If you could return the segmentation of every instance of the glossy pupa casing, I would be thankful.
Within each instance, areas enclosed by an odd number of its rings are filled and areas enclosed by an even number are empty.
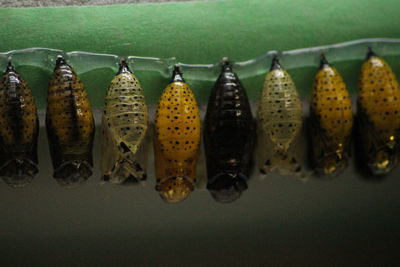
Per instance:
[[[252,167],[252,157],[255,139],[255,122],[252,115],[249,101],[246,92],[237,76],[233,71],[230,63],[226,60],[223,64],[221,73],[216,82],[211,92],[207,107],[204,124],[204,141],[206,157],[208,182],[207,183],[207,188],[211,193],[214,199],[219,202],[231,202],[239,198],[242,192],[247,189],[247,183]]]
[[[200,116],[198,106],[194,95],[189,86],[184,80],[178,66],[175,66],[170,84],[164,90],[160,98],[156,112],[155,125],[154,147],[156,174],[157,182],[156,189],[164,200],[169,203],[179,202],[187,198],[190,192],[194,190],[196,179],[196,169],[200,140]]]
[[[352,105],[349,93],[341,76],[336,69],[329,64],[324,55],[322,55],[320,67],[315,77],[310,108],[310,129],[312,144],[311,148],[312,152],[313,168],[317,175],[325,175],[328,177],[334,177],[340,174],[347,168],[350,151],[350,143],[353,121]]]
[[[146,150],[146,135],[148,127],[148,110],[141,85],[135,74],[132,73],[124,59],[120,65],[119,71],[113,79],[107,91],[105,99],[105,105],[102,120],[102,150],[101,169],[103,176],[103,180],[119,184],[130,182],[142,181],[146,179],[146,175],[145,168],[147,155]]]
[[[294,83],[289,74],[282,68],[276,55],[272,59],[270,72],[266,75],[257,114],[258,123],[259,141],[259,166],[261,174],[266,174],[273,170],[277,170],[284,174],[300,173],[301,169],[300,161],[294,151],[294,144],[298,139],[302,126],[302,109],[301,100]]]
[[[29,184],[38,172],[37,143],[39,128],[38,116],[34,98],[32,92],[16,71],[10,61],[3,75],[0,85],[0,175],[7,184],[14,187],[21,187]]]
[[[86,180],[92,173],[93,162],[92,155],[92,151],[95,128],[91,106],[83,84],[71,66],[67,64],[63,57],[59,56],[57,59],[53,75],[49,84],[47,99],[46,126],[52,160],[54,171],[53,176],[61,185],[70,186],[78,184]]]
[[[390,66],[386,63],[384,59],[378,56],[370,49],[362,66],[359,82],[359,89],[357,102],[358,118],[358,129],[359,131],[366,163],[371,173],[375,175],[384,175],[389,173],[392,169],[398,165],[400,129],[400,87],[397,79]]]

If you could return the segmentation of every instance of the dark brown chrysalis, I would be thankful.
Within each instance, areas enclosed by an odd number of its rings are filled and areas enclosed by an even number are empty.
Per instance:
[[[59,56],[56,62],[54,73],[49,85],[47,100],[48,104],[46,116],[46,125],[50,148],[54,171],[53,175],[61,185],[71,185],[83,182],[92,174],[93,159],[92,158],[92,150],[95,126],[91,106],[83,84],[71,66],[67,64],[63,57]]]
[[[14,187],[21,187],[29,184],[38,172],[37,143],[39,127],[38,124],[38,117],[35,102],[31,91],[26,83],[22,80],[20,76],[15,70],[14,66],[9,62],[0,84],[0,175],[6,183]]]
[[[242,192],[247,189],[247,181],[249,177],[252,165],[252,157],[255,138],[255,124],[246,92],[237,76],[233,71],[230,63],[226,60],[222,67],[222,71],[213,88],[210,95],[205,118],[204,138],[205,146],[208,179],[207,188],[215,200],[221,202],[232,202],[240,197]]]

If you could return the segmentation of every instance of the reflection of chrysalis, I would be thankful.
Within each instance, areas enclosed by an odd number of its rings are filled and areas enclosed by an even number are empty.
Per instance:
[[[65,61],[60,55],[56,62],[53,76],[49,84],[47,99],[48,104],[46,116],[46,125],[54,171],[53,176],[63,185],[71,185],[85,181],[92,173],[91,169],[93,165],[92,160],[92,150],[94,134],[94,122],[90,103],[82,82],[71,67]]]
[[[399,149],[400,127],[400,88],[394,73],[388,64],[381,58],[371,51],[369,51],[367,58],[362,66],[359,84],[358,107],[359,129],[363,147],[367,163],[371,172],[376,175],[382,175],[391,171],[398,163],[397,154]]]
[[[175,67],[172,77],[171,83],[165,88],[160,98],[156,112],[154,146],[157,183],[156,189],[164,200],[171,203],[184,200],[194,188],[196,180],[195,175],[200,139],[200,121],[199,110],[194,96],[189,86],[183,79],[178,67]]]
[[[311,122],[311,129],[310,129],[312,141],[313,160],[315,165],[315,170],[317,174],[335,176],[341,173],[348,165],[350,139],[353,123],[352,109],[351,100],[345,84],[342,78],[335,68],[329,65],[324,56],[322,56],[320,68],[315,77],[313,92],[310,110]]]
[[[37,146],[38,130],[38,117],[34,99],[31,91],[14,68],[9,62],[0,84],[0,175],[7,184],[16,187],[21,187],[29,184],[38,172]]]
[[[255,139],[255,126],[246,92],[242,86],[240,80],[233,71],[229,62],[225,61],[220,75],[211,92],[206,112],[205,121],[204,137],[207,166],[208,182],[207,187],[216,200],[222,202],[231,202],[239,198],[242,192],[246,189],[251,169],[253,147]]]
[[[277,56],[274,56],[270,70],[265,79],[258,111],[259,130],[261,131],[259,139],[263,145],[260,148],[260,171],[263,175],[275,169],[283,173],[293,173],[300,172],[301,166],[299,160],[292,150],[302,127],[302,110],[301,101],[297,91],[295,85],[290,76],[280,65]]]
[[[145,148],[145,138],[148,126],[148,109],[145,103],[143,91],[137,78],[129,69],[126,61],[122,61],[118,73],[111,82],[105,98],[105,104],[102,122],[102,157],[101,168],[104,180],[116,183],[134,182],[146,179],[145,168],[145,156],[139,159],[141,153],[137,153]]]

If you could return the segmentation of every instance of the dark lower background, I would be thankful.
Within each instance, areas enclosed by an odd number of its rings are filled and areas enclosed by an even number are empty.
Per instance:
[[[149,161],[149,174],[146,186],[132,186],[100,185],[98,168],[99,156],[99,130],[96,137],[95,154],[96,171],[86,184],[74,189],[61,188],[51,177],[52,172],[45,133],[42,127],[40,135],[40,175],[26,188],[16,190],[0,183],[0,266],[127,266],[322,266],[397,266],[399,261],[400,219],[400,169],[395,170],[390,176],[380,180],[371,180],[359,175],[352,166],[342,175],[330,181],[323,181],[313,178],[304,183],[295,177],[272,175],[262,181],[255,175],[250,181],[249,188],[238,201],[230,204],[215,203],[204,187],[198,189],[184,202],[174,205],[164,204],[154,189],[155,182],[152,152]],[[203,172],[204,165],[200,163],[200,178]]]

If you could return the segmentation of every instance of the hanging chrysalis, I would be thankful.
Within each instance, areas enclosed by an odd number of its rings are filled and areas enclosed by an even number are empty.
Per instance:
[[[302,127],[302,108],[301,101],[293,81],[288,73],[282,68],[276,55],[273,58],[271,68],[265,79],[258,111],[258,120],[260,135],[260,151],[259,160],[260,170],[261,174],[267,174],[273,170],[277,170],[284,174],[300,173],[301,169],[301,165],[294,149],[294,144],[297,140]]]
[[[322,56],[320,68],[315,77],[310,110],[311,125],[310,132],[311,133],[314,168],[315,172],[320,175],[336,176],[343,172],[348,165],[348,161],[350,148],[350,141],[353,123],[352,105],[350,97],[345,84],[341,76],[334,67],[329,64],[323,54]]]
[[[9,62],[0,84],[0,175],[7,184],[14,187],[21,187],[29,184],[38,172],[37,143],[39,129],[37,112],[35,103],[32,92],[26,84],[15,70],[13,65]]]
[[[370,50],[365,61],[362,66],[359,83],[358,110],[359,131],[367,164],[372,174],[379,175],[383,175],[389,173],[398,163],[398,159],[400,131],[400,87],[395,75],[389,65],[380,57]]]
[[[73,185],[85,181],[88,177],[92,175],[92,150],[95,126],[90,103],[83,84],[71,66],[67,64],[63,57],[59,56],[57,59],[56,64],[52,78],[49,84],[47,99],[48,103],[46,117],[46,125],[54,171],[53,175],[61,185]]]
[[[220,202],[231,202],[237,199],[241,196],[242,191],[246,190],[252,164],[252,156],[255,138],[255,124],[246,92],[237,76],[233,71],[229,62],[225,60],[221,73],[212,90],[207,107],[207,111],[205,117],[204,137],[208,180],[207,188],[211,193],[214,199]]]
[[[195,175],[200,141],[200,118],[198,106],[195,98],[189,86],[184,80],[178,66],[175,66],[172,76],[171,82],[164,90],[160,98],[156,112],[154,145],[156,174],[157,180],[156,190],[159,191],[161,197],[167,202],[172,203],[181,201],[187,198],[190,192],[194,190],[196,179]]]
[[[102,157],[101,168],[104,180],[119,184],[130,182],[135,182],[147,179],[146,178],[145,166],[146,162],[145,139],[148,126],[148,110],[142,89],[138,79],[130,70],[125,60],[122,61],[118,72],[111,82],[105,97],[105,105],[102,120]]]

